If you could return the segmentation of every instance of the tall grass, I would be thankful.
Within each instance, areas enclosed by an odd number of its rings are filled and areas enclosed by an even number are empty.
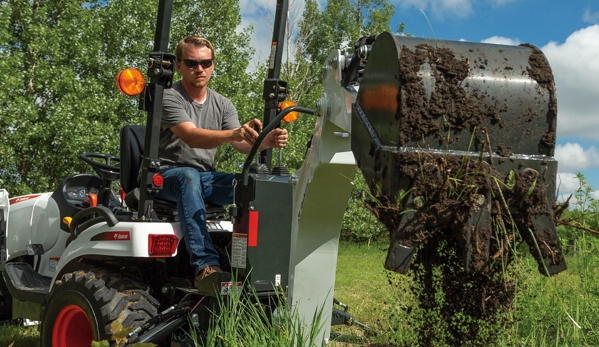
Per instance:
[[[0,347],[39,347],[39,334],[36,326],[32,326],[26,327],[19,325],[9,324],[5,324],[0,327]]]
[[[258,299],[257,295],[245,295],[239,292],[233,291],[230,296],[218,297],[218,312],[215,311],[205,336],[199,336],[195,330],[191,332],[191,336],[197,346],[220,346],[224,347],[269,346],[275,347],[302,346],[310,347],[323,346],[325,342],[317,340],[323,326],[322,310],[315,312],[311,322],[302,321],[294,308],[288,306],[283,292],[278,295],[278,304],[274,306],[274,311]]]
[[[597,247],[586,242],[578,241],[578,253],[568,256],[568,270],[550,278],[541,275],[538,270],[538,263],[530,255],[526,255],[518,262],[519,286],[512,311],[504,312],[505,317],[513,320],[513,325],[502,334],[502,339],[495,341],[494,346],[528,346],[532,347],[559,346],[599,346],[599,257]],[[419,323],[413,313],[418,304],[409,288],[411,280],[408,276],[391,273],[383,269],[386,244],[373,244],[370,248],[365,245],[341,243],[335,297],[348,305],[355,319],[376,329],[376,334],[356,326],[337,326],[332,329],[334,334],[342,337],[331,346],[364,346],[377,343],[391,343],[403,346],[418,346],[420,341],[415,328]],[[356,279],[354,287],[350,283],[351,277]]]

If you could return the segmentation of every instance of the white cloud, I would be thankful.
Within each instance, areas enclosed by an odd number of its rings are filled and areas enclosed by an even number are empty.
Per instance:
[[[599,11],[591,14],[590,9],[587,9],[584,14],[582,20],[586,23],[599,23]]]
[[[481,41],[483,43],[499,44],[506,45],[512,45],[516,46],[520,44],[521,43],[519,39],[518,38],[512,39],[514,38],[508,38],[500,36],[495,36],[491,37]]]
[[[576,191],[580,186],[580,180],[576,177],[576,173],[568,172],[559,172],[557,176],[556,185],[556,193],[559,193],[561,195],[568,195]]]
[[[599,84],[597,80],[599,73],[599,25],[593,25],[575,32],[570,35],[563,44],[552,42],[541,48],[547,57],[552,68],[556,83],[558,102],[558,137],[567,136],[578,136],[593,140],[597,138],[597,130],[599,126]]]
[[[558,162],[558,168],[560,172],[579,171],[599,166],[599,153],[594,146],[584,150],[583,146],[577,143],[569,143],[569,142],[563,145],[558,144],[555,149],[555,158]]]

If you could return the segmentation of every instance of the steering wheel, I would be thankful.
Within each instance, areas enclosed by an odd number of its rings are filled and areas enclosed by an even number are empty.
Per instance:
[[[84,152],[86,153],[81,154],[80,159],[91,166],[98,174],[102,178],[111,181],[117,180],[120,175],[120,158],[118,157],[106,154],[89,152]],[[105,163],[98,161],[93,159],[103,159]],[[114,166],[113,162],[117,162],[118,164]]]

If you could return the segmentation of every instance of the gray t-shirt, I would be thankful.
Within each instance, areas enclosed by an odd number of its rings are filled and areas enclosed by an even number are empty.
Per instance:
[[[218,93],[208,88],[206,100],[201,104],[194,101],[186,94],[180,82],[175,82],[171,88],[164,91],[159,150],[159,156],[162,167],[176,165],[194,167],[201,171],[209,171],[214,170],[214,160],[217,148],[203,149],[191,148],[180,139],[171,131],[170,127],[190,120],[196,127],[211,130],[226,130],[240,127],[237,111],[230,100]]]

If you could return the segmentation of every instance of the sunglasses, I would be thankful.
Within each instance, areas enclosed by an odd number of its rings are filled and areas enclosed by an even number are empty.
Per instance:
[[[193,59],[182,59],[184,64],[189,68],[194,68],[198,66],[199,65],[203,68],[205,69],[210,67],[213,63],[214,59],[195,60]]]

